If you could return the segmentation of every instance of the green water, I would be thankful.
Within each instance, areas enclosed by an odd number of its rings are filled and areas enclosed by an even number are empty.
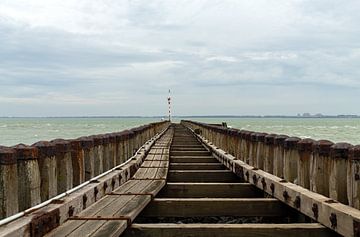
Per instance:
[[[227,118],[202,118],[196,120],[208,123],[219,123],[223,121],[234,128],[244,129],[259,132],[282,134],[304,138],[310,138],[318,140],[321,139],[326,139],[335,142],[347,142],[353,144],[360,144],[360,118],[286,118],[237,118],[233,119]]]
[[[0,118],[0,144],[9,146],[14,145],[19,143],[32,144],[40,140],[49,140],[57,138],[73,138],[88,135],[119,131],[155,121],[160,121],[160,118]],[[301,138],[326,139],[336,142],[348,142],[354,144],[360,144],[360,119],[317,118],[300,118],[223,118],[189,118],[192,120],[213,123],[227,122],[231,127],[261,132],[284,134],[301,137]],[[174,119],[175,122],[179,122],[179,119]]]
[[[0,118],[0,144],[8,146],[20,143],[28,144],[32,144],[40,140],[51,140],[57,138],[62,138],[67,139],[72,138],[76,138],[81,136],[99,134],[120,131],[141,125],[156,121],[160,121],[160,119],[154,118]]]

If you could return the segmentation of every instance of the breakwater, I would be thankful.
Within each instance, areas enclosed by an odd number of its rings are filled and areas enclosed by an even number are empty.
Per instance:
[[[328,197],[334,200],[359,209],[360,207],[360,146],[347,143],[336,143],[326,140],[301,139],[297,137],[290,137],[286,135],[272,134],[263,133],[244,130],[232,129],[217,125],[184,120],[182,123],[191,128],[213,144],[232,155],[237,159],[241,160],[256,168],[261,169],[284,179],[284,181],[292,182],[310,190]]]
[[[50,141],[40,141],[30,146],[22,144],[10,147],[0,146],[0,219],[12,215],[43,202],[80,184],[128,160],[134,153],[139,148],[149,139],[157,133],[163,130],[169,123],[165,121],[145,125],[128,130],[112,133],[89,136],[72,139],[58,139]]]

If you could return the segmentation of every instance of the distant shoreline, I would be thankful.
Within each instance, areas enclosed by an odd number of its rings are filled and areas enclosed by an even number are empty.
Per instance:
[[[184,116],[173,116],[172,118],[207,118],[287,118],[302,119],[317,118],[315,119],[324,118],[360,118],[360,116],[358,115],[333,115],[311,116],[297,116],[275,115],[266,115],[262,116],[258,115],[207,115],[199,116],[201,115],[195,116],[186,115]],[[163,118],[167,118],[167,116],[57,116],[31,117],[23,116],[25,117],[17,116],[0,116],[0,119],[9,119],[14,118],[14,119],[18,118],[28,119],[26,118],[33,119],[43,119],[70,118],[105,118],[103,119],[110,118],[123,118],[127,119],[127,118],[131,119],[132,118],[156,118],[160,119]]]

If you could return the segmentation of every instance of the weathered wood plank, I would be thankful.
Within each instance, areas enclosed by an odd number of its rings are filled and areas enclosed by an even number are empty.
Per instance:
[[[286,214],[286,206],[276,199],[264,198],[245,199],[241,198],[163,198],[155,198],[144,210],[141,215],[145,217],[190,217],[213,216],[282,216]]]
[[[170,165],[170,169],[173,170],[221,170],[225,169],[225,165],[224,167],[221,163],[171,163]]]
[[[208,156],[212,154],[210,152],[206,150],[200,151],[193,150],[183,151],[184,150],[180,151],[176,151],[172,150],[170,153],[171,156]]]
[[[189,157],[185,156],[171,156],[170,158],[170,162],[173,163],[218,163],[218,162],[214,157],[210,156],[195,156]]]
[[[166,198],[222,198],[246,198],[261,197],[262,192],[260,191],[252,185],[245,183],[168,183],[160,192],[157,197]]]
[[[224,237],[288,237],[322,237],[337,236],[332,232],[321,225],[316,223],[310,224],[306,224],[300,223],[302,224],[134,224],[124,233],[123,237],[171,237],[169,236],[185,237],[193,236],[200,237],[215,237],[219,236]]]
[[[171,182],[240,182],[240,179],[230,171],[228,170],[170,170],[168,173],[168,181]]]

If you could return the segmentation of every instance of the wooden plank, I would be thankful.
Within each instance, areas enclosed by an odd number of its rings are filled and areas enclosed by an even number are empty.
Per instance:
[[[120,236],[126,229],[126,221],[114,220],[110,221],[107,221],[99,228],[93,233],[92,233],[91,237],[101,237],[116,236]]]
[[[170,170],[168,173],[168,181],[171,182],[240,182],[240,179],[230,171],[228,170]]]
[[[160,192],[157,197],[166,198],[222,198],[248,198],[261,197],[263,191],[260,191],[251,184],[243,183],[168,183]]]
[[[155,198],[144,210],[141,215],[145,217],[191,217],[214,216],[239,216],[243,217],[256,216],[282,216],[286,214],[286,206],[276,199],[266,198],[255,198],[251,199],[235,198],[161,198]]]
[[[189,151],[175,151],[173,149],[170,153],[171,156],[210,156],[211,154],[210,152],[206,150],[202,151],[191,150]]]
[[[124,233],[123,237],[167,237],[171,236],[184,237],[194,236],[199,237],[215,237],[219,236],[224,237],[260,237],[258,236],[269,237],[324,237],[335,236],[335,234],[321,225],[316,223],[302,223],[298,224],[134,224]]]
[[[170,169],[173,170],[221,170],[225,169],[225,165],[224,167],[221,163],[171,163],[170,165]]]
[[[173,163],[219,163],[219,161],[214,158],[215,157],[209,156],[195,156],[189,157],[185,156],[171,156],[170,158],[170,162]]]
[[[133,199],[136,195],[130,196],[124,196],[108,195],[103,198],[93,205],[79,214],[78,217],[95,217],[99,216],[106,217],[112,217],[115,212],[120,209]],[[98,221],[90,220],[73,220],[62,225],[53,232],[51,236],[75,236],[73,237],[90,235],[93,233],[106,223],[106,221],[96,220]],[[137,185],[135,185],[125,191],[134,192],[141,192],[143,188],[147,186],[152,181],[143,181],[141,182],[136,182]],[[121,222],[126,228],[126,220],[125,222]]]
[[[176,147],[172,146],[171,149],[171,151],[208,151],[204,148],[206,147],[181,147],[183,146]]]

